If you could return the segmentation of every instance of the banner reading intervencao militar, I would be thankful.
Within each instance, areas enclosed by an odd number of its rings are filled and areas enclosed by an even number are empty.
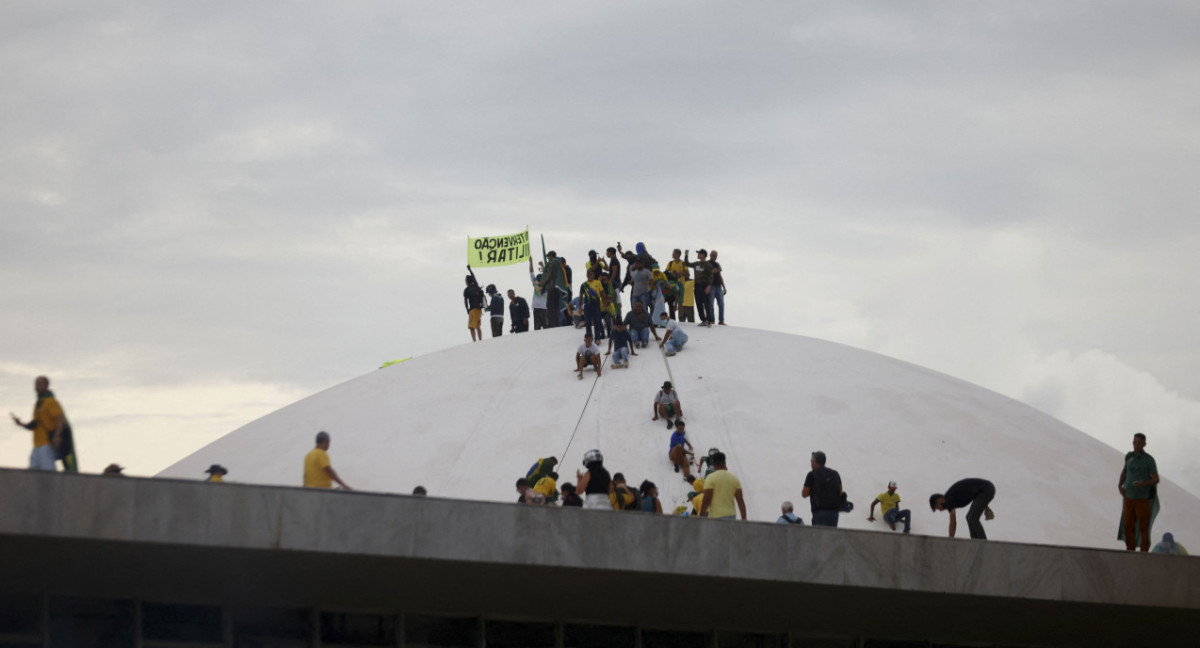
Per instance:
[[[528,229],[523,232],[511,235],[474,238],[468,238],[468,265],[472,267],[485,267],[511,265],[525,261],[531,256]]]

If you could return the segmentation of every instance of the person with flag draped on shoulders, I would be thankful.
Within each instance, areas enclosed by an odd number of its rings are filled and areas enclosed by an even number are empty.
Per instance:
[[[34,386],[37,397],[32,419],[27,423],[23,423],[14,413],[10,415],[15,424],[33,432],[33,450],[30,456],[29,469],[57,471],[57,461],[62,459],[65,472],[79,472],[74,452],[71,430],[63,409],[49,388],[49,379],[45,376],[37,376]]]

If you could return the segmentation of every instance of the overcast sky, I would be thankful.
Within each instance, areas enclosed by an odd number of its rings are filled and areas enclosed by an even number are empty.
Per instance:
[[[75,427],[85,472],[119,461],[133,474],[150,475],[245,422],[392,360],[469,342],[461,300],[467,236],[510,234],[528,228],[580,268],[587,249],[644,241],[660,260],[674,247],[720,249],[729,290],[727,322],[829,339],[925,365],[1025,401],[1123,450],[1136,430],[1147,433],[1162,474],[1200,493],[1200,208],[1200,6],[1193,2],[722,3],[658,2],[57,3],[5,2],[0,21],[0,407],[29,416],[34,375],[48,373]],[[30,433],[0,425],[0,466],[27,466]],[[530,295],[524,266],[478,271],[482,281]]]

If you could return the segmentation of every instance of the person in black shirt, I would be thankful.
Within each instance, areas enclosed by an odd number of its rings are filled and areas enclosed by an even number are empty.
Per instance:
[[[528,332],[529,326],[530,311],[527,301],[523,298],[515,295],[515,291],[510,288],[507,292],[510,303],[509,308],[511,324],[510,332],[515,333]]]
[[[488,309],[490,316],[491,323],[492,337],[498,337],[502,335],[503,322],[504,318],[504,306],[503,299],[500,295],[494,284],[488,284],[486,291],[490,298]]]
[[[827,459],[823,451],[812,452],[810,460],[811,471],[807,474],[802,491],[802,497],[810,499],[811,505],[811,525],[816,526],[824,526],[837,527],[843,490],[840,474],[836,471],[825,466]]]
[[[954,483],[944,494],[936,493],[930,496],[930,506],[934,512],[944,510],[950,512],[949,537],[955,537],[956,529],[956,509],[970,506],[966,517],[971,538],[987,540],[987,536],[979,519],[982,514],[989,521],[995,517],[988,505],[995,495],[995,488],[991,481],[979,478],[967,478]]]
[[[481,322],[484,294],[469,266],[467,267],[471,273],[466,278],[466,287],[463,292],[464,304],[469,316],[468,326],[473,341],[482,341]]]

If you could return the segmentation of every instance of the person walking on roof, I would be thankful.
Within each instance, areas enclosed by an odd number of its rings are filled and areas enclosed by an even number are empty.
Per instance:
[[[713,458],[715,471],[704,480],[704,495],[701,507],[700,515],[718,519],[734,519],[736,514],[740,511],[740,519],[745,521],[747,517],[746,506],[743,497],[742,486],[739,479],[727,470],[725,454],[718,452]],[[737,511],[733,508],[736,502]]]
[[[1127,551],[1133,551],[1139,544],[1141,552],[1149,552],[1151,528],[1155,511],[1156,489],[1159,479],[1156,463],[1153,457],[1144,451],[1147,437],[1142,433],[1136,433],[1133,439],[1133,450],[1125,455],[1125,463],[1121,472],[1118,486],[1123,498],[1122,531]]]
[[[316,436],[316,447],[307,454],[304,461],[303,486],[314,488],[332,488],[332,484],[336,482],[346,491],[354,490],[346,484],[332,467],[327,451],[330,446],[330,434],[322,430]]]
[[[31,420],[25,424],[15,414],[9,413],[15,424],[33,432],[33,449],[30,456],[29,469],[34,470],[57,471],[57,459],[62,459],[65,472],[78,472],[69,425],[63,409],[49,388],[50,382],[47,376],[37,376],[34,385],[37,397]]]
[[[827,459],[823,451],[812,452],[810,460],[811,470],[806,476],[802,491],[802,497],[810,499],[811,507],[811,525],[837,527],[843,491],[840,473],[825,466]]]

